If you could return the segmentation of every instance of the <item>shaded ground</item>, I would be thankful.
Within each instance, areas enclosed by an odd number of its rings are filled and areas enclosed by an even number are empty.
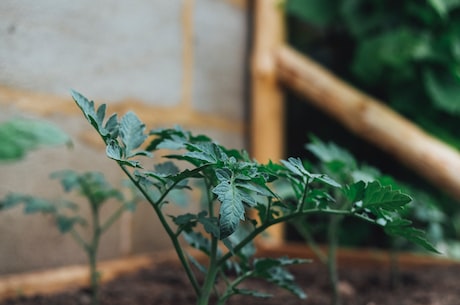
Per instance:
[[[343,305],[380,305],[387,304],[410,305],[460,305],[460,290],[458,286],[460,279],[460,266],[451,267],[424,267],[416,271],[408,270],[401,272],[400,285],[393,289],[389,283],[389,274],[388,270],[344,268],[340,271],[342,283],[343,299]],[[181,269],[170,262],[150,269],[144,269],[134,274],[124,276],[104,286],[101,305],[180,305],[194,304],[195,297]],[[326,272],[324,266],[317,264],[307,264],[292,270],[300,286],[304,288],[308,295],[308,300],[300,300],[286,291],[270,286],[265,286],[263,282],[254,280],[245,284],[251,288],[267,291],[277,296],[270,299],[261,299],[245,296],[237,296],[230,299],[228,304],[235,305],[239,304],[252,305],[291,305],[295,304],[322,305],[330,303]],[[13,300],[8,300],[0,305],[80,305],[89,304],[89,298],[85,290],[66,292],[52,297],[38,296],[27,298],[23,297]]]

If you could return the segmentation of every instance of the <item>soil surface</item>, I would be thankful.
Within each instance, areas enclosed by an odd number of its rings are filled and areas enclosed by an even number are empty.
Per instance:
[[[460,305],[460,266],[426,267],[401,271],[399,285],[393,288],[390,283],[388,269],[341,268],[340,272],[341,282],[340,288],[344,305]],[[164,264],[123,276],[103,286],[101,305],[179,305],[195,304],[195,296],[181,268],[171,263]],[[286,291],[271,285],[267,286],[263,281],[252,280],[245,283],[245,287],[261,290],[276,295],[269,299],[260,299],[248,296],[235,296],[230,299],[227,304],[234,305],[291,305],[296,304],[319,305],[330,304],[330,296],[326,268],[321,264],[307,264],[290,269],[296,278],[297,282],[308,294],[307,300],[301,300]],[[65,292],[58,295],[47,296],[22,297],[12,300],[8,300],[0,305],[84,305],[89,304],[88,292],[83,290]]]

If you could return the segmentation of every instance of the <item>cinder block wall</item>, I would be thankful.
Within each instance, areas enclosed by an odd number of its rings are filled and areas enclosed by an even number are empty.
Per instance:
[[[0,122],[15,116],[39,118],[53,122],[70,135],[73,141],[73,148],[61,147],[45,148],[32,152],[21,162],[0,164],[0,198],[11,192],[21,192],[49,198],[59,198],[65,196],[58,183],[48,178],[50,173],[61,169],[94,170],[103,172],[113,184],[119,184],[123,176],[114,163],[106,158],[101,143],[70,98],[69,89],[73,88],[99,103],[107,103],[111,112],[135,111],[147,124],[148,128],[182,126],[200,133],[206,133],[223,144],[236,148],[244,148],[245,113],[243,104],[245,43],[247,30],[244,0],[171,0],[165,1],[81,0],[77,1],[29,0],[1,0],[0,6]],[[20,208],[0,212],[0,275],[85,262],[85,256],[68,236],[59,234],[49,219],[40,215],[24,216]],[[100,258],[104,259],[168,248],[170,245],[147,204],[141,204],[133,215],[126,215],[103,238]]]

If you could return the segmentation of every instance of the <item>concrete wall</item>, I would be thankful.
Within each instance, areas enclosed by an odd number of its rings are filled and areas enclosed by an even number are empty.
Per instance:
[[[47,178],[51,172],[67,168],[103,171],[113,184],[118,184],[123,176],[114,163],[106,158],[101,143],[70,98],[69,89],[73,88],[99,103],[108,103],[110,112],[135,111],[147,124],[149,128],[179,125],[211,136],[223,144],[235,148],[244,148],[245,115],[243,101],[243,88],[246,24],[246,8],[242,0],[174,0],[162,1],[140,0],[90,0],[68,1],[46,0],[1,0],[0,6],[0,121],[16,116],[41,118],[55,123],[71,136],[74,147],[45,148],[31,153],[23,160],[17,163],[0,164],[0,198],[9,192],[21,192],[49,198],[59,198],[64,196],[57,182]],[[0,274],[18,272],[84,262],[85,256],[69,237],[58,233],[48,218],[40,216],[24,216],[19,208],[0,212]],[[101,259],[171,247],[148,205],[142,204],[132,216],[127,215],[102,238]]]

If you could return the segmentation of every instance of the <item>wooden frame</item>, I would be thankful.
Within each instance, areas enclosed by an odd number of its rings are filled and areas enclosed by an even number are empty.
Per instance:
[[[283,157],[284,114],[281,87],[281,83],[306,97],[305,101],[309,102],[329,114],[356,135],[374,144],[394,157],[437,187],[445,191],[460,202],[460,155],[458,151],[426,133],[417,126],[377,100],[357,90],[344,82],[306,56],[300,54],[288,46],[283,40],[283,25],[282,10],[274,0],[255,0],[255,26],[254,30],[255,42],[252,57],[252,111],[250,133],[252,143],[251,152],[256,159],[263,162],[269,159],[277,161]],[[282,232],[274,231],[275,238],[282,238]]]

